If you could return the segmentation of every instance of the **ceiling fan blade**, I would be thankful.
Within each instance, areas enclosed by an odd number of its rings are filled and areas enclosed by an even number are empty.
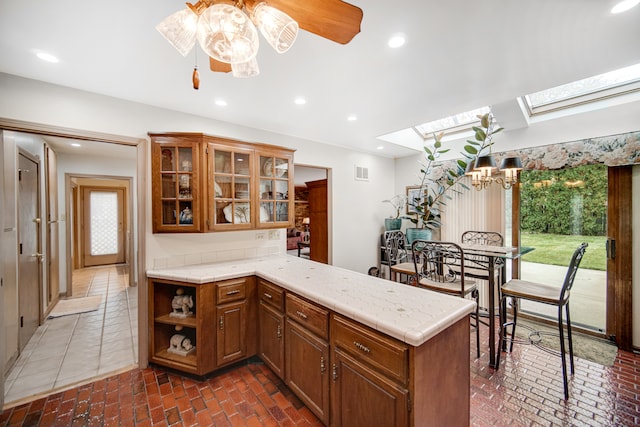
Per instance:
[[[363,14],[360,8],[340,0],[268,0],[269,5],[284,12],[298,22],[300,28],[338,43],[346,44],[352,40],[355,35],[359,33]],[[261,0],[246,0],[247,7],[251,9]]]
[[[215,72],[222,72],[227,73],[232,71],[231,66],[231,64],[225,63],[214,59],[210,57],[209,56],[210,68],[211,70]]]

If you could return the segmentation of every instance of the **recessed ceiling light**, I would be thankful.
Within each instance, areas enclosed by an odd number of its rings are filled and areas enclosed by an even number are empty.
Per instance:
[[[390,38],[388,42],[388,46],[392,48],[397,48],[402,46],[405,44],[406,40],[405,36],[401,34],[396,34]]]
[[[384,148],[384,146],[378,146],[377,149],[379,150],[383,150]]]
[[[347,118],[348,121],[355,121],[357,120],[357,116],[353,114],[351,116],[350,114]]]
[[[54,63],[58,63],[59,61],[60,60],[56,57],[52,55],[45,52],[37,52],[36,55],[38,58],[47,62]]]
[[[70,145],[74,147],[81,147],[81,144],[79,143],[71,143]]]
[[[226,101],[222,99],[218,99],[214,101],[217,106],[224,107],[228,105]]]
[[[611,10],[611,14],[616,14],[624,12],[634,7],[640,3],[640,0],[623,0],[614,6]]]
[[[294,101],[296,105],[303,105],[307,102],[305,98],[301,97],[296,97]]]

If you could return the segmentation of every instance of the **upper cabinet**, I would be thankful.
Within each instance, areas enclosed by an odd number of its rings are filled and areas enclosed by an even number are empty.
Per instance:
[[[153,232],[203,232],[241,230],[263,228],[282,228],[292,226],[294,189],[293,184],[293,150],[261,144],[253,144],[194,133],[176,133],[150,134],[152,145],[152,186],[153,208]]]

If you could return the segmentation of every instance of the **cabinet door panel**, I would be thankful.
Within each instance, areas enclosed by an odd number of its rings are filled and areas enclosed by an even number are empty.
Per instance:
[[[246,354],[246,328],[247,304],[245,300],[241,302],[217,307],[218,328],[217,335],[217,347],[216,351],[217,359],[217,365],[221,366],[244,358]]]
[[[408,425],[408,391],[400,387],[336,348],[333,353],[332,370],[333,381],[332,386],[333,401],[332,408],[332,426],[364,427],[377,426],[403,427]]]
[[[328,366],[329,360],[328,343],[312,334],[292,321],[287,320],[286,331],[286,383],[317,417],[327,424],[329,417],[329,383]]]
[[[284,379],[284,315],[278,312],[261,301],[259,311],[259,354],[266,365],[280,378]]]

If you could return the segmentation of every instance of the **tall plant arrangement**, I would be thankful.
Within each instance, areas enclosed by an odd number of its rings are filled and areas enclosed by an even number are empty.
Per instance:
[[[451,150],[443,147],[442,139],[445,133],[434,134],[434,143],[432,148],[427,145],[423,147],[425,154],[425,161],[421,162],[420,175],[420,196],[407,201],[408,205],[412,207],[415,212],[412,216],[405,217],[419,228],[435,229],[441,227],[441,211],[446,204],[446,200],[451,198],[448,192],[459,192],[457,184],[464,190],[469,190],[468,186],[462,181],[468,168],[473,166],[478,156],[482,155],[493,144],[492,136],[503,128],[494,129],[493,116],[489,113],[483,115],[479,115],[480,125],[472,128],[474,132],[474,140],[467,140],[461,153],[463,158],[456,161],[436,176],[434,164],[439,156]]]

